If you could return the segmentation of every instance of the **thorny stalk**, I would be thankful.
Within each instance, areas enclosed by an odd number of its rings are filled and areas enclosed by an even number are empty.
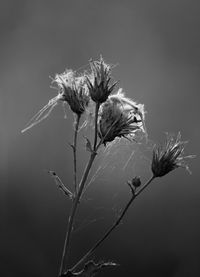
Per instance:
[[[95,120],[95,127],[94,142],[93,151],[91,152],[89,160],[84,172],[78,188],[77,194],[75,196],[72,206],[70,214],[68,220],[68,226],[65,240],[64,245],[61,263],[59,274],[59,276],[62,276],[67,270],[69,266],[68,264],[69,262],[69,254],[70,246],[71,236],[73,229],[73,225],[76,213],[78,207],[85,183],[86,183],[90,170],[95,158],[97,153],[95,152],[97,151],[100,144],[97,145],[97,124],[98,118],[99,104],[96,104],[95,117],[94,122]]]
[[[74,180],[75,196],[77,193],[77,138],[79,126],[80,120],[80,116],[81,118],[80,114],[76,114],[75,117],[76,115],[75,122],[74,137],[73,146],[72,144],[73,154],[74,170]]]
[[[96,243],[74,266],[70,269],[71,272],[75,271],[79,265],[83,263],[88,257],[92,255],[95,251],[104,241],[112,232],[120,223],[123,218],[127,212],[132,203],[137,196],[153,181],[155,177],[153,175],[137,192],[133,193],[131,198],[126,205],[117,219],[113,224],[105,233]]]

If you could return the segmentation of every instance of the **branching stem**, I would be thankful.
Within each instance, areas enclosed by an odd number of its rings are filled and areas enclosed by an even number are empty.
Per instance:
[[[83,190],[84,186],[86,182],[92,166],[94,160],[97,154],[98,146],[99,148],[100,144],[97,145],[97,132],[98,132],[97,128],[98,118],[99,104],[96,104],[95,115],[95,129],[94,140],[93,151],[91,152],[89,160],[84,172],[78,188],[77,189],[77,193],[75,196],[72,206],[70,214],[68,220],[68,226],[66,235],[64,245],[61,263],[59,274],[59,276],[60,276],[66,272],[69,267],[69,254],[70,246],[71,236],[73,229],[73,225],[77,209]]]
[[[125,215],[135,198],[151,183],[155,177],[154,176],[150,178],[138,191],[134,194],[133,193],[131,198],[117,219],[113,224],[105,233],[87,253],[71,268],[71,272],[75,271],[79,265],[83,263],[88,257],[92,255],[95,251],[103,242],[111,233],[119,224]]]

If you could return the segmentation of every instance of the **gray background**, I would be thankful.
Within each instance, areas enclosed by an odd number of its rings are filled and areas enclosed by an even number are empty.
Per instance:
[[[93,172],[100,166],[106,165],[86,194],[76,222],[77,231],[74,236],[72,258],[71,263],[75,262],[113,221],[121,207],[125,204],[130,195],[126,182],[131,176],[140,175],[144,182],[150,175],[151,144],[165,140],[165,131],[176,133],[180,130],[184,139],[189,140],[186,151],[187,154],[197,154],[197,158],[190,163],[192,175],[180,169],[161,179],[155,181],[137,200],[120,226],[97,252],[94,258],[98,260],[111,260],[121,264],[119,268],[106,270],[99,276],[168,276],[173,277],[200,276],[199,260],[200,256],[200,230],[199,147],[200,134],[199,127],[200,47],[200,1],[188,0],[146,0],[122,1],[102,0],[14,1],[1,1],[0,14],[0,146],[1,185],[0,190],[1,231],[0,242],[0,266],[1,276],[7,277],[14,276],[57,276],[66,226],[66,217],[70,207],[69,202],[56,187],[46,172],[50,169],[55,170],[70,188],[72,181],[71,148],[67,145],[72,139],[72,115],[68,111],[68,118],[64,119],[62,107],[58,105],[49,118],[23,135],[19,132],[31,117],[57,93],[49,87],[50,83],[49,75],[62,72],[66,67],[76,69],[87,64],[90,58],[98,58],[101,53],[106,61],[118,65],[114,70],[113,75],[128,96],[146,105],[146,121],[150,142],[146,145],[127,144],[123,142],[118,146],[113,146],[110,155],[101,154],[95,165]],[[79,151],[79,178],[87,157],[84,147],[83,132],[80,136]],[[136,152],[124,171],[124,165],[132,151]],[[81,229],[84,223],[94,222]]]

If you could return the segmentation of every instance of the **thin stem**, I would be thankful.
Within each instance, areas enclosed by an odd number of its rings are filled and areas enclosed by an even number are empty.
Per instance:
[[[96,103],[95,110],[95,131],[94,140],[93,151],[96,151],[97,140],[98,132],[98,115],[100,104],[98,103]]]
[[[85,261],[88,257],[92,255],[95,251],[103,242],[111,233],[119,224],[125,215],[135,198],[151,183],[155,177],[154,176],[150,178],[145,184],[137,193],[133,194],[131,198],[121,213],[118,218],[113,224],[106,232],[103,236],[103,237],[99,239],[93,247],[77,262],[71,269],[72,272],[76,270],[79,265]]]
[[[76,116],[75,122],[74,137],[73,146],[72,144],[73,153],[74,169],[74,181],[75,195],[77,192],[77,154],[76,156],[77,150],[77,140],[79,125],[80,121],[80,117],[81,117],[78,113]]]
[[[81,179],[80,187],[76,196],[74,200],[70,215],[68,221],[68,228],[66,236],[64,245],[62,258],[60,270],[60,275],[64,274],[67,269],[68,265],[69,254],[70,242],[73,225],[74,220],[78,205],[80,197],[89,173],[93,162],[95,158],[96,154],[92,153],[89,161],[84,172],[82,180]]]
[[[135,196],[137,197],[151,182],[157,177],[153,176],[148,180],[148,181],[135,192]]]
[[[68,268],[69,258],[69,254],[70,246],[71,236],[73,229],[73,225],[77,209],[83,190],[84,186],[86,182],[91,169],[92,165],[97,153],[96,154],[97,148],[97,126],[98,116],[99,104],[96,104],[95,117],[95,126],[94,143],[93,150],[90,155],[90,158],[84,172],[78,188],[77,189],[77,193],[75,196],[68,221],[68,226],[64,244],[62,257],[59,275],[60,276],[66,272]]]

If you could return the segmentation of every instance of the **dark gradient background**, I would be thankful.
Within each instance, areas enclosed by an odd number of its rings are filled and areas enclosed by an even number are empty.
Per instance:
[[[72,153],[68,144],[72,139],[72,115],[68,111],[68,118],[64,120],[62,106],[57,106],[49,118],[23,135],[19,132],[31,117],[57,93],[49,87],[50,83],[49,75],[62,72],[66,67],[76,69],[88,63],[89,58],[98,58],[101,53],[107,62],[117,64],[113,74],[129,96],[145,104],[147,112],[146,121],[149,137],[152,143],[164,140],[166,131],[174,133],[181,131],[183,139],[189,140],[186,151],[187,154],[197,154],[197,159],[190,161],[191,175],[181,169],[175,171],[164,178],[157,180],[138,198],[121,225],[95,254],[95,260],[112,260],[122,265],[116,269],[106,269],[98,276],[171,277],[200,277],[200,221],[199,146],[200,136],[199,123],[200,53],[200,2],[191,0],[155,0],[111,1],[81,0],[77,1],[57,0],[39,1],[8,0],[0,2],[0,127],[1,182],[0,193],[1,230],[0,243],[0,276],[5,277],[17,276],[40,277],[44,276],[53,277],[57,276],[61,255],[70,203],[57,188],[47,173],[48,169],[55,170],[70,188],[72,181]],[[130,193],[125,181],[136,174],[141,176],[144,182],[150,175],[151,152],[148,146],[122,143],[113,147],[110,155],[101,154],[96,161],[93,173],[100,166],[106,166],[100,173],[86,194],[78,214],[73,242],[72,263],[76,261],[112,222],[129,197]],[[83,132],[80,136],[79,151],[79,178],[87,157],[84,147]],[[122,169],[130,154],[134,150],[135,154],[125,170]]]

